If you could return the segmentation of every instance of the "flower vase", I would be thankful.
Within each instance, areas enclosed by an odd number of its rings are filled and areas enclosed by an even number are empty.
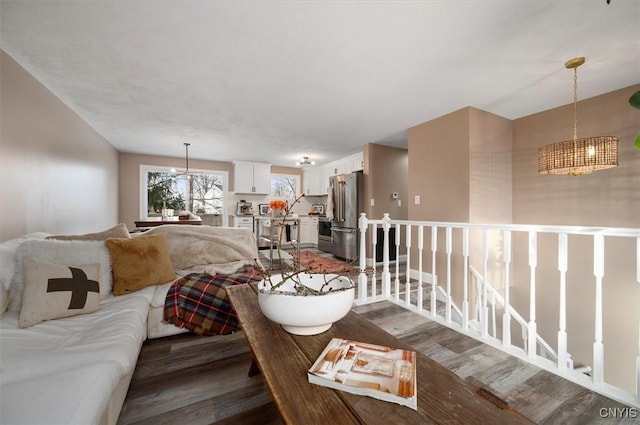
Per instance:
[[[273,209],[272,212],[272,217],[275,218],[282,218],[284,215],[284,210],[278,209]]]

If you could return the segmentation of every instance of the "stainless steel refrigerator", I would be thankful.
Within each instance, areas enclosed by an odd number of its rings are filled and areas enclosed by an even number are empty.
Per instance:
[[[358,225],[359,213],[364,212],[363,195],[363,174],[359,172],[354,173],[338,175],[330,177],[330,182],[329,187],[331,192],[333,208],[333,217],[331,229],[331,247],[330,252],[337,257],[352,261],[358,259],[359,249],[359,234]]]

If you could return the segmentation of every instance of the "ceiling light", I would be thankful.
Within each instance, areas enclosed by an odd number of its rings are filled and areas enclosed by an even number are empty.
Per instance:
[[[315,165],[315,161],[310,161],[310,160],[308,156],[303,156],[301,160],[296,162],[297,167],[298,166]]]
[[[573,139],[546,145],[538,148],[539,174],[565,174],[574,175],[587,174],[593,171],[615,167],[619,164],[617,150],[619,138],[610,136],[591,137],[578,139],[577,134],[577,68],[585,62],[585,57],[579,57],[570,60],[565,64],[566,68],[574,71],[573,99],[574,111]]]

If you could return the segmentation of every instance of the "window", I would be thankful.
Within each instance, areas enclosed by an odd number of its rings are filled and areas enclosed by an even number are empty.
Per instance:
[[[176,215],[181,211],[187,210],[203,218],[203,224],[216,225],[222,226],[227,225],[226,212],[227,173],[222,171],[200,170],[190,170],[188,179],[183,172],[164,167],[141,166],[141,217],[157,217],[161,216],[163,208],[172,209]]]
[[[298,193],[300,193],[299,186],[300,176],[296,175],[272,174],[271,177],[271,192],[270,194],[272,197],[287,198],[295,199]]]

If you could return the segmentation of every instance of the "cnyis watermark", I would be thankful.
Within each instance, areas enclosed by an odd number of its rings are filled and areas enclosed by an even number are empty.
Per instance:
[[[617,407],[613,408],[599,408],[599,416],[602,418],[615,418],[619,419],[624,418],[640,418],[640,413],[638,408],[632,407]]]

